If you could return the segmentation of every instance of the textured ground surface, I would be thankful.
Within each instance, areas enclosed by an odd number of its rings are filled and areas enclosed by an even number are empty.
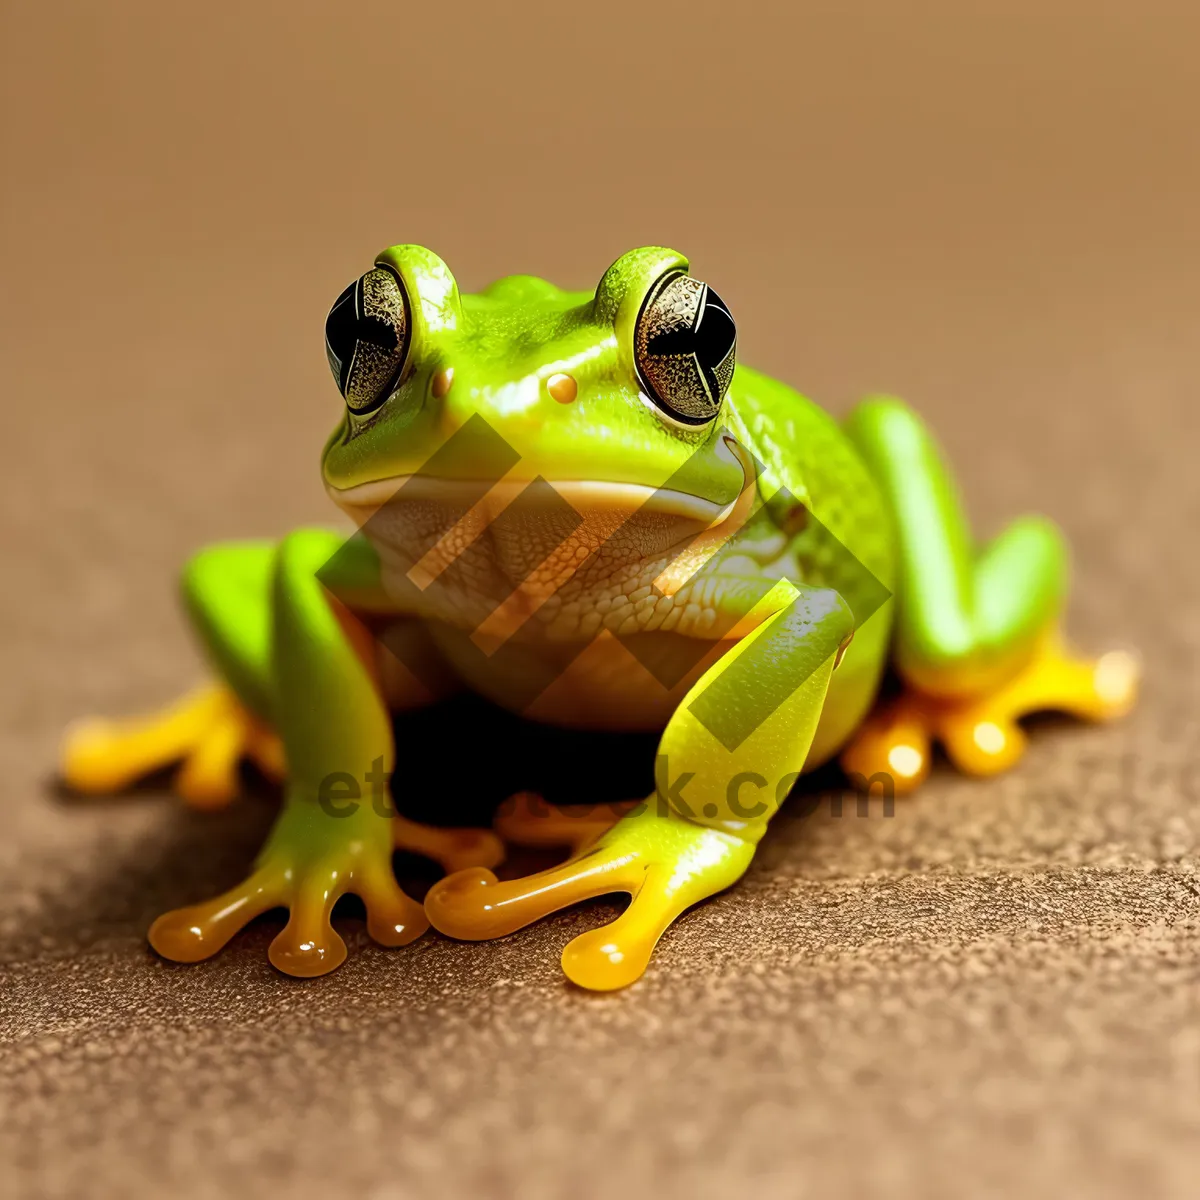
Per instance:
[[[1186,6],[1087,4],[974,6],[925,3],[776,19],[692,6],[616,8],[574,27],[562,7],[504,6],[476,22],[365,5],[351,21],[335,7],[230,5],[228,17],[147,5],[5,4],[5,392],[2,400],[0,799],[0,1193],[34,1196],[246,1196],[581,1195],[770,1196],[1193,1195],[1200,1139],[1199,576],[1196,548],[1200,378],[1196,22]],[[404,239],[435,246],[469,287],[521,268],[583,286],[628,245],[661,240],[686,251],[739,317],[742,356],[841,409],[871,387],[902,391],[933,419],[961,471],[973,514],[985,531],[1018,509],[1042,509],[1062,520],[1077,550],[1071,628],[1082,644],[1138,646],[1148,675],[1141,709],[1111,730],[1041,724],[1018,771],[982,785],[940,773],[892,818],[785,814],[744,884],[678,923],[639,986],[607,998],[571,991],[556,966],[563,942],[613,910],[595,904],[493,945],[461,946],[431,937],[402,952],[376,950],[348,914],[349,962],[331,978],[299,983],[271,971],[264,951],[279,922],[265,918],[215,961],[187,969],[156,961],[143,937],[156,913],[229,884],[245,869],[271,817],[265,795],[217,816],[187,815],[160,790],[101,804],[70,803],[53,790],[55,744],[71,716],[152,706],[193,682],[200,669],[172,600],[172,570],[200,542],[326,518],[314,462],[337,408],[318,333],[327,304],[379,246]]]

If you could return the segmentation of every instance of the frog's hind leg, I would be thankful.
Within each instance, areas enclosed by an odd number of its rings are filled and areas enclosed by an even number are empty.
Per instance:
[[[174,786],[187,803],[208,809],[228,803],[238,793],[238,765],[243,758],[252,760],[269,778],[281,780],[285,773],[282,744],[271,728],[270,645],[270,582],[275,543],[257,541],[214,545],[195,554],[183,571],[182,592],[193,622],[222,682],[204,686],[155,714],[120,720],[90,719],[78,722],[67,731],[62,752],[62,778],[70,788],[86,794],[120,792],[146,775],[179,763]]]
[[[505,844],[533,848],[566,848],[573,854],[580,853],[606,833],[636,803],[632,801],[595,805],[551,805],[537,792],[519,792],[508,798],[500,807],[493,820],[493,828]]]
[[[1127,712],[1136,696],[1137,666],[1131,655],[1114,651],[1092,661],[1068,652],[1057,629],[1067,582],[1067,550],[1057,526],[1038,516],[1019,518],[979,551],[974,545],[959,498],[930,433],[916,415],[899,400],[884,397],[867,400],[850,416],[846,430],[860,449],[895,514],[899,554],[895,663],[906,690],[866,721],[841,757],[846,770],[869,778],[879,772],[891,775],[898,791],[909,791],[928,774],[931,742],[939,741],[956,767],[971,774],[990,774],[1009,768],[1021,755],[1025,745],[1017,720],[1035,711],[1063,711],[1086,719],[1107,720]]]

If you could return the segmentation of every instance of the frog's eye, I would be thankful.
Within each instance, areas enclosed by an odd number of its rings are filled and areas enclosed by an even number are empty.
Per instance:
[[[377,266],[343,291],[328,314],[325,327],[327,357],[339,389],[352,413],[367,413],[380,406],[394,388],[403,370],[408,350],[411,326],[407,294],[398,276],[387,267]]]
[[[736,327],[728,309],[711,287],[679,271],[669,273],[655,284],[643,303],[635,328],[634,355],[639,379],[648,396],[669,416],[688,425],[702,425],[717,415],[730,383],[735,366]]]

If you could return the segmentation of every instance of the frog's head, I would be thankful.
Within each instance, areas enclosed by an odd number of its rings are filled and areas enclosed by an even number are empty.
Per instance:
[[[372,268],[339,296],[326,322],[329,363],[346,404],[342,419],[326,446],[322,469],[330,495],[362,525],[397,497],[406,519],[392,522],[389,540],[411,538],[419,557],[434,536],[429,513],[438,508],[443,529],[486,496],[497,515],[517,492],[565,502],[594,524],[656,530],[643,547],[647,556],[720,519],[748,485],[745,459],[721,420],[735,363],[735,328],[728,310],[712,290],[688,274],[688,260],[666,248],[643,248],[626,253],[605,272],[594,292],[567,292],[530,276],[507,276],[480,294],[461,296],[447,265],[427,249],[402,244],[381,252]],[[528,523],[511,520],[514,538],[528,537]]]

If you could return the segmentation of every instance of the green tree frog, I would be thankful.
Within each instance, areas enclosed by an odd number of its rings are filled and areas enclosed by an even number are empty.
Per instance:
[[[986,544],[974,542],[954,485],[930,432],[900,399],[868,397],[841,423],[789,387],[738,363],[732,313],[677,252],[652,246],[625,253],[589,292],[564,291],[534,276],[507,276],[477,295],[462,295],[445,263],[421,246],[395,245],[340,296],[326,319],[326,353],[344,403],[322,459],[324,487],[360,532],[300,529],[274,542],[232,542],[199,550],[182,572],[185,605],[219,682],[150,717],[82,722],[67,733],[64,780],[84,792],[109,792],[174,762],[179,793],[198,806],[222,805],[236,793],[240,760],[250,758],[282,782],[284,806],[248,880],[217,898],[159,916],[148,937],[164,958],[191,963],[214,954],[257,914],[282,906],[290,917],[268,951],[279,970],[304,977],[334,970],[347,952],[329,917],[342,893],[360,896],[374,940],[397,947],[434,928],[464,941],[501,936],[586,897],[625,891],[632,900],[616,921],[573,939],[561,957],[566,976],[587,989],[616,989],[640,977],[662,932],[689,907],[738,881],[797,775],[835,756],[862,779],[887,778],[903,793],[925,778],[935,740],[959,769],[982,775],[1008,768],[1023,751],[1018,719],[1041,708],[1106,720],[1130,708],[1137,683],[1133,659],[1117,651],[1089,661],[1069,654],[1057,633],[1067,580],[1064,540],[1047,519],[1021,517]],[[404,762],[432,749],[405,741],[405,714],[463,688],[536,721],[577,728],[660,732],[656,793],[607,820],[512,808],[494,830],[426,826],[395,813],[390,800],[406,789]],[[570,846],[563,865],[503,882],[493,872],[505,853],[500,836]],[[420,905],[403,892],[392,872],[396,846],[429,855],[448,871]],[[389,803],[351,802],[373,776]],[[880,681],[890,664],[901,690],[879,705]],[[471,731],[449,729],[446,743],[469,756]]]

